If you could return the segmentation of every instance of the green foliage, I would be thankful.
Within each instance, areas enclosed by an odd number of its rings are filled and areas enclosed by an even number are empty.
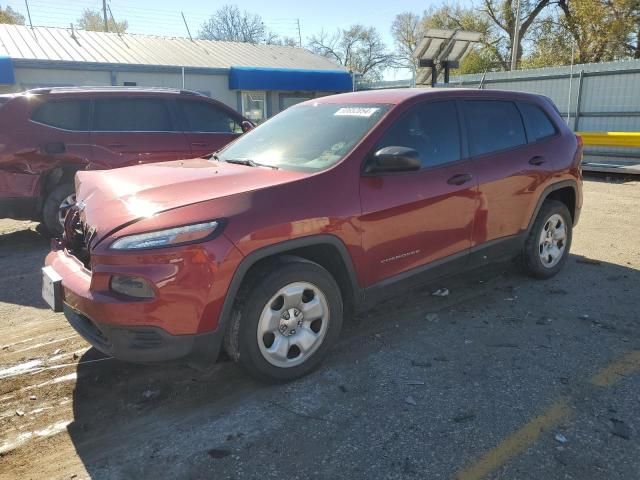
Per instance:
[[[25,17],[14,10],[9,6],[3,9],[0,5],[0,23],[5,24],[11,24],[24,25],[25,21]]]
[[[101,32],[105,31],[103,12],[99,10],[85,9],[81,17],[77,21],[78,28],[89,31],[96,31]],[[128,22],[125,20],[117,22],[114,22],[112,18],[108,17],[107,25],[109,32],[125,33],[128,28]]]

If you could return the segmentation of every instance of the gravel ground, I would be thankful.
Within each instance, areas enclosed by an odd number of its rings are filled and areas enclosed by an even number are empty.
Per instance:
[[[346,322],[343,338],[318,373],[284,386],[264,386],[249,379],[236,365],[225,361],[204,372],[180,366],[136,366],[103,357],[77,336],[60,315],[48,311],[40,297],[39,269],[49,245],[35,230],[35,224],[0,220],[0,430],[0,478],[289,478],[568,479],[636,479],[640,477],[640,221],[640,182],[592,180],[585,182],[585,203],[567,267],[554,279],[539,282],[523,276],[510,264],[494,266],[407,293]],[[439,286],[451,291],[446,299],[430,295]]]

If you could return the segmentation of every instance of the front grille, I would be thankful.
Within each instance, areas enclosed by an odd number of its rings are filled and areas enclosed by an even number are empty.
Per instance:
[[[129,332],[131,332],[131,348],[142,349],[152,349],[161,347],[163,343],[163,339],[161,335],[154,330],[142,329],[139,330],[133,329]]]
[[[67,251],[80,260],[87,269],[90,269],[90,252],[91,242],[95,234],[95,230],[90,228],[80,220],[80,212],[75,206],[70,208],[65,218],[63,238],[63,244]]]

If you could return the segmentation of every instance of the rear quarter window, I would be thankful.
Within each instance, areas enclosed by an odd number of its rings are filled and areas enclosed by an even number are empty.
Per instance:
[[[464,107],[467,129],[469,133],[469,140],[471,155],[476,156],[499,151],[523,145],[527,143],[523,121],[514,102],[502,100],[469,100],[464,102]]]
[[[541,107],[534,104],[524,102],[520,102],[518,106],[522,114],[527,132],[528,139],[530,143],[545,139],[556,134],[557,130],[554,124]]]
[[[61,129],[76,131],[87,131],[89,128],[90,106],[90,101],[86,100],[54,100],[46,101],[33,109],[30,119],[35,122]]]

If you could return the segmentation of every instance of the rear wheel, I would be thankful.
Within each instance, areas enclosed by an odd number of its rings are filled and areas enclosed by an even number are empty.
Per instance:
[[[340,289],[332,277],[322,266],[302,260],[282,263],[253,285],[241,309],[238,342],[240,362],[250,374],[262,380],[281,382],[291,380],[307,374],[319,365],[337,339],[342,325],[343,307]]]
[[[558,273],[568,258],[572,239],[572,221],[571,216],[565,204],[555,200],[546,200],[543,204],[525,243],[523,255],[524,268],[529,274],[537,278],[550,278]]]
[[[64,183],[55,187],[46,198],[43,209],[43,222],[50,234],[58,236],[62,234],[65,216],[68,210],[71,206],[75,205],[76,201],[74,185],[71,183]]]

